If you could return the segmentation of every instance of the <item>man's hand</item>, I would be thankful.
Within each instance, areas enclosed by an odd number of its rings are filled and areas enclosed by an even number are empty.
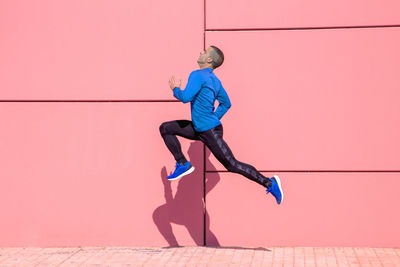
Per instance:
[[[180,87],[181,85],[181,80],[178,81],[180,82],[176,82],[175,79],[175,77],[173,76],[172,75],[169,81],[169,84],[172,91],[175,87]]]

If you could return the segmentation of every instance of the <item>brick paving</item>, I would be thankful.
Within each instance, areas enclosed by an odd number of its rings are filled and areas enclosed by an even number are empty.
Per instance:
[[[175,267],[182,266],[206,266],[215,267],[234,266],[309,267],[317,267],[322,266],[326,267],[337,266],[400,267],[400,248],[319,247],[270,247],[262,248],[189,246],[187,247],[80,247],[51,247],[47,248],[29,247],[6,247],[0,248],[0,266],[91,266],[171,266]]]

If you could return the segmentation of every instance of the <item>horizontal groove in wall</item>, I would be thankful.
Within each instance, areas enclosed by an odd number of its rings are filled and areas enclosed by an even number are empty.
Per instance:
[[[205,30],[210,32],[213,31],[262,31],[283,30],[308,30],[329,29],[347,29],[368,28],[383,28],[396,27],[400,27],[400,24],[396,25],[374,25],[354,26],[334,26],[314,27],[291,27],[271,28],[236,28],[207,29]]]
[[[181,102],[178,100],[0,100],[0,102]]]
[[[332,172],[332,173],[337,172],[350,173],[358,173],[377,172],[390,172],[395,173],[400,172],[400,170],[257,170],[260,172],[308,172]],[[226,170],[217,170],[207,171],[207,170],[205,172],[211,173],[230,172]]]

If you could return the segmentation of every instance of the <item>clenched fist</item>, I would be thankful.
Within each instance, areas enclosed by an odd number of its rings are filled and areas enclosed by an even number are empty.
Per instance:
[[[175,77],[173,76],[172,75],[169,81],[169,84],[172,91],[175,87],[180,87],[181,85],[181,80],[178,81],[180,82],[175,81]]]

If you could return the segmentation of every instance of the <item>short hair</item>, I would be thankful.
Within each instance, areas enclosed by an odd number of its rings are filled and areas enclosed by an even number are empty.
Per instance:
[[[223,63],[224,59],[224,55],[223,52],[217,47],[212,45],[209,47],[212,47],[212,51],[210,53],[210,57],[213,59],[212,64],[212,68],[215,69],[219,67]]]

